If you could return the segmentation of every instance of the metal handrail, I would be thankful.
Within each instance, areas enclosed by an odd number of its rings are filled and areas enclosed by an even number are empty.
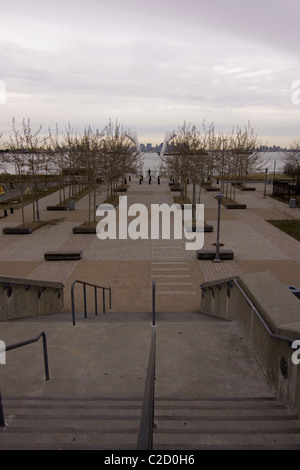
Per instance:
[[[270,336],[274,338],[288,342],[290,346],[294,341],[295,339],[281,335],[272,332],[271,330],[263,318],[260,313],[249,298],[243,289],[239,284],[235,278],[233,280],[234,283],[238,288],[244,297],[251,308],[255,313],[263,325]]]
[[[103,313],[106,313],[105,298],[105,290],[109,291],[109,307],[111,310],[111,287],[107,288],[107,287],[100,286],[83,281],[78,280],[74,280],[71,286],[71,294],[72,316],[72,322],[74,327],[76,325],[75,314],[75,302],[74,295],[75,283],[79,283],[83,285],[84,305],[84,314],[85,318],[87,318],[87,314],[86,293],[86,286],[90,286],[94,288],[95,304],[95,315],[99,314],[98,313],[97,290],[98,289],[102,289],[103,295]]]
[[[48,358],[47,345],[46,334],[42,331],[37,337],[17,343],[10,345],[5,347],[5,351],[8,351],[25,346],[36,342],[42,337],[43,343],[44,366],[45,372],[45,379],[46,381],[50,380],[49,369]],[[3,408],[2,402],[1,391],[0,392],[0,427],[4,427],[6,426],[5,424]]]
[[[149,355],[147,375],[146,380],[144,394],[141,417],[139,430],[137,442],[137,450],[152,450],[153,444],[154,413],[155,380],[156,351],[156,333],[153,329],[150,351]]]
[[[155,280],[153,280],[152,285],[152,325],[155,326],[155,322],[156,306],[156,302],[155,295],[156,289]]]
[[[216,285],[219,289],[221,284],[229,284],[232,288],[232,284],[230,285],[232,281],[240,291],[249,305],[263,325],[270,336],[277,339],[288,342],[290,347],[295,340],[295,339],[285,336],[274,333],[271,330],[263,318],[258,310],[248,296],[244,290],[240,285],[236,279],[237,278],[232,278],[229,282],[227,278],[227,280],[225,281],[218,281],[212,284]],[[211,285],[206,284],[204,287],[201,283],[200,288],[205,290],[205,288],[211,288]]]

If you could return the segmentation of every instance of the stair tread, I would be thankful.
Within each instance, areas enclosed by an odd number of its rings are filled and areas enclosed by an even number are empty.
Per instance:
[[[153,440],[153,450],[210,449],[300,449],[300,421],[298,415],[281,404],[277,398],[271,396],[203,397],[194,397],[184,398],[157,396],[155,404],[155,424]],[[83,397],[75,396],[11,396],[5,399],[6,418],[7,426],[1,431],[0,449],[70,449],[135,450],[136,446],[141,410],[142,398],[137,396],[127,397],[89,396]]]

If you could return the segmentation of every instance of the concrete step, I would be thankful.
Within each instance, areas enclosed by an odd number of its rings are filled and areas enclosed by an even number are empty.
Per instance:
[[[30,397],[7,397],[4,402],[6,427],[0,430],[0,450],[34,450],[103,449],[118,449],[123,450],[136,449],[136,445],[139,426],[142,400],[135,397],[130,398],[90,397],[44,397],[40,396]]]
[[[300,449],[300,423],[299,416],[284,406],[275,397],[204,398],[198,399],[172,399],[156,397],[155,404],[155,422],[153,443],[153,450],[211,450],[226,449],[231,450],[246,449],[268,450],[283,449],[287,450]],[[120,398],[102,397],[43,397],[39,396],[23,397],[5,398],[6,421],[7,427],[1,430],[0,450],[73,450],[136,450],[136,446],[142,401],[139,397]]]
[[[155,409],[154,450],[182,450],[186,449],[203,450],[237,450],[242,449],[246,450],[255,449],[259,450],[292,449],[300,449],[300,421],[298,415],[283,405],[274,396],[266,397],[207,398],[183,400],[165,399],[157,399]]]
[[[79,311],[76,314],[76,324],[99,323],[119,322],[124,323],[129,322],[142,322],[151,323],[153,316],[152,312],[117,312],[109,311],[104,314],[100,311],[96,316],[94,312],[87,312],[87,318],[84,318],[84,313]],[[177,312],[175,311],[167,312],[169,311],[162,312],[158,311],[155,315],[157,322],[228,322],[228,320],[196,311]],[[49,323],[72,323],[72,316],[71,312],[62,312],[49,315],[47,315],[46,321]],[[40,316],[38,317],[30,317],[21,319],[23,323],[28,323],[32,322],[37,323],[45,323],[45,317]]]

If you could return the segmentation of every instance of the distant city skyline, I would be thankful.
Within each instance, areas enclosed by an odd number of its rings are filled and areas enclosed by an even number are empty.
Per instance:
[[[298,39],[300,4],[298,0],[254,0],[250,2],[214,0],[207,2],[203,0],[154,0],[150,2],[143,0],[55,0],[50,3],[36,0],[17,1],[5,3],[1,11],[0,52],[0,131],[7,135],[11,130],[12,117],[20,127],[23,118],[31,118],[33,130],[42,125],[44,133],[58,125],[61,130],[69,123],[83,131],[86,126],[102,129],[110,119],[117,120],[136,133],[140,142],[151,142],[157,146],[164,141],[165,133],[177,129],[185,121],[201,125],[203,120],[214,124],[217,132],[230,133],[233,127],[245,127],[249,121],[262,144],[289,147],[300,137],[300,61]]]
[[[140,143],[141,151],[146,153],[149,152],[158,152],[162,149],[163,143],[162,141],[160,144],[155,144],[149,143],[143,144],[145,143]],[[278,146],[274,144],[269,146],[263,145],[258,147],[263,151],[269,151],[276,152],[285,151],[291,148],[289,147],[284,147]]]

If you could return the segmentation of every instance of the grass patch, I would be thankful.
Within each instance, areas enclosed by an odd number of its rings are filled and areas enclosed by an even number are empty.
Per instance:
[[[279,229],[292,237],[298,241],[300,241],[300,220],[267,220],[267,222],[268,222]]]
[[[12,207],[17,210],[21,208],[21,197],[17,195],[15,195],[10,198],[5,200],[5,201],[0,202],[0,209],[7,209],[11,207]],[[49,195],[55,192],[59,189],[59,186],[52,186],[48,188],[40,189],[38,192],[38,198],[40,199]],[[35,199],[35,193],[29,192],[28,192],[23,195],[23,203],[24,207],[27,205],[32,203],[33,199]]]

